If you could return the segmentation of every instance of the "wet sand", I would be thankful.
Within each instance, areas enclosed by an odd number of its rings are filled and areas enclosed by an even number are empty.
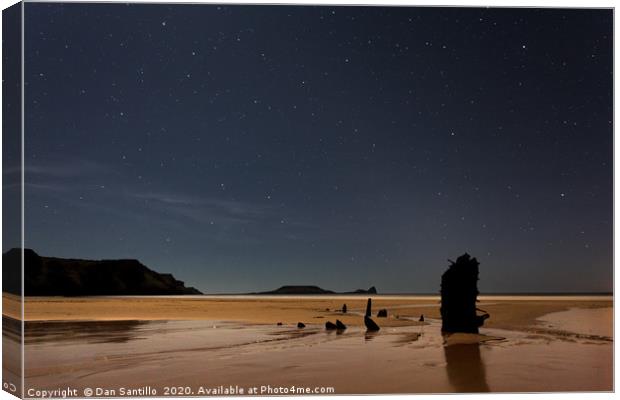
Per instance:
[[[25,299],[25,321],[90,320],[205,320],[234,321],[261,324],[273,324],[280,322],[287,324],[295,324],[300,321],[307,323],[323,323],[327,320],[338,318],[348,325],[363,326],[363,320],[359,318],[365,311],[367,296],[135,296],[131,297],[78,297],[74,298],[52,297],[31,297]],[[545,326],[538,318],[551,313],[566,311],[576,307],[583,309],[612,307],[612,296],[480,296],[477,306],[489,312],[493,316],[485,323],[486,327],[517,330],[528,329],[535,325]],[[431,318],[440,319],[440,296],[408,296],[374,295],[373,300],[373,312],[386,307],[390,317],[382,320],[382,326],[413,326],[421,314]],[[19,297],[3,294],[3,314],[16,319],[20,319]],[[349,312],[343,315],[339,310],[345,302]]]
[[[343,305],[344,296],[325,298],[134,298],[28,299],[26,303],[26,390],[54,389],[67,386],[82,391],[89,386],[113,389],[150,387],[161,396],[165,386],[188,386],[190,395],[201,395],[200,388],[238,387],[246,389],[266,387],[333,387],[335,394],[572,391],[612,391],[613,383],[612,298],[562,298],[522,299],[482,298],[479,307],[491,312],[491,319],[478,335],[460,334],[441,336],[437,298],[400,296],[393,298],[373,297],[375,314],[379,308],[388,308],[389,318],[374,318],[383,328],[376,334],[365,333],[361,316],[367,297],[345,298],[350,312],[345,316],[333,311]],[[324,323],[337,317],[350,327],[344,332],[324,331]],[[416,321],[421,312],[427,317],[424,325]],[[294,327],[299,320],[307,323],[305,330]],[[589,331],[575,328],[595,325],[596,329]]]

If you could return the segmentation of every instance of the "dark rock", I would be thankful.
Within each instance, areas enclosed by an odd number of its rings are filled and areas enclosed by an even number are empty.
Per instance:
[[[300,322],[298,322],[297,327],[300,328],[305,328],[306,326],[304,323]]]
[[[424,316],[425,315],[421,314],[419,320],[420,322],[424,322],[425,318],[424,320]]]
[[[365,315],[364,320],[365,325],[368,331],[377,331],[380,329],[378,325],[370,318],[372,311],[372,303],[371,298],[368,298],[366,311]]]
[[[367,302],[366,313],[365,311],[365,316],[370,317],[371,315],[372,302],[371,298],[368,298]]]
[[[382,318],[386,318],[388,315],[387,309],[382,309],[378,311],[377,316],[378,317]]]
[[[479,270],[479,262],[466,253],[459,257],[456,262],[452,262],[447,271],[442,275],[441,286],[441,306],[440,310],[442,318],[442,332],[451,332],[478,333],[478,329],[490,315],[486,314],[479,316],[476,313],[477,309],[476,304],[478,292],[477,285]]]
[[[372,287],[366,290],[362,289],[358,289],[353,292],[346,292],[343,294],[377,294],[377,291],[375,287],[373,285]]]
[[[342,313],[347,313],[347,305],[345,304],[343,304],[342,309]]]
[[[277,326],[281,326],[284,324],[282,322],[278,322],[277,325]]]
[[[337,325],[329,321],[328,320],[325,324],[326,331],[327,330],[335,330],[337,329]]]
[[[364,322],[366,327],[368,331],[378,331],[381,329],[380,328],[370,317],[366,316],[364,318]]]
[[[191,287],[186,287],[182,281],[177,280],[170,274],[157,273],[136,260],[129,259],[111,260],[98,260],[66,259],[40,256],[31,249],[24,249],[24,280],[25,296],[80,296],[125,295],[170,295],[201,294],[201,292]],[[13,269],[13,264],[21,262],[21,249],[12,249],[3,254],[4,274],[6,269]],[[16,294],[21,293],[21,288],[9,286],[3,289]]]
[[[336,326],[338,330],[343,330],[347,329],[346,325],[341,322],[340,320],[336,320]]]

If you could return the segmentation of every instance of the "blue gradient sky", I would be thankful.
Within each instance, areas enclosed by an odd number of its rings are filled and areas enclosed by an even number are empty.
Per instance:
[[[612,14],[610,10],[336,7],[78,4],[26,3],[26,245],[42,255],[81,258],[136,258],[157,271],[168,272],[209,294],[268,290],[286,284],[313,284],[336,291],[376,286],[379,292],[436,292],[448,261],[467,251],[481,261],[480,290],[488,292],[611,291],[612,285]]]

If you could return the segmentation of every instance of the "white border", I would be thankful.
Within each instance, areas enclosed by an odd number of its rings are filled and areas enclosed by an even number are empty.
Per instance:
[[[132,0],[136,3],[156,3],[231,4],[278,4],[301,5],[365,5],[388,6],[433,6],[448,7],[452,6],[467,7],[530,7],[569,8],[615,8],[615,1],[592,0],[587,2],[582,0],[513,1],[507,0],[488,0],[483,3],[475,3],[465,0],[451,0],[446,3],[424,0],[391,0],[387,1],[379,0],[370,1],[366,0],[322,0],[318,1],[304,0],[298,0],[294,2],[273,0],[269,1],[253,0],[236,1],[224,0],[217,1],[209,0],[199,2],[170,0]],[[408,399],[428,400],[461,398],[466,399],[476,399],[480,397],[507,400],[525,399],[580,400],[587,396],[588,399],[607,399],[616,398],[613,393],[535,393],[520,394],[477,394],[471,395],[461,394],[439,395],[379,395],[374,397],[382,400],[393,399],[403,400]],[[24,88],[23,82],[24,74],[24,62],[22,62],[22,100],[21,113],[22,135],[22,208],[21,212],[22,234],[22,244],[24,244],[24,168]],[[620,149],[620,145],[615,139],[615,124],[614,126],[614,271],[615,273],[615,256],[617,248],[615,229],[618,224],[615,211],[618,200],[618,195],[616,181],[620,167],[615,163],[615,156]],[[618,71],[615,62],[615,51],[619,38],[615,28],[616,15],[614,10],[614,103],[618,85],[615,76]],[[22,3],[22,61],[25,61],[23,44],[24,32],[24,7]],[[1,9],[5,9],[17,2],[9,0],[0,0]],[[616,347],[614,342],[614,386],[618,379],[619,374],[615,364]],[[16,398],[5,392],[0,390],[0,400],[7,400]],[[359,396],[326,396],[335,399],[348,399],[359,398]],[[614,317],[614,332],[618,332],[618,319]],[[618,277],[614,274],[614,294]],[[260,397],[264,399],[280,399],[283,397]],[[126,3],[127,1],[116,0],[107,2]],[[22,294],[23,292],[23,264],[22,266]],[[70,0],[64,2],[88,2],[82,1]],[[31,0],[28,2],[47,1],[45,0]],[[617,115],[614,107],[614,123]],[[22,348],[22,371],[24,361]],[[285,397],[297,400],[300,397]],[[22,321],[24,311],[22,301]],[[0,20],[0,38],[1,36],[1,18]],[[616,303],[614,298],[614,308],[616,311]],[[24,383],[22,373],[22,388]],[[0,156],[0,170],[1,168],[1,154]],[[0,106],[0,119],[2,111]],[[0,207],[2,201],[0,196]]]

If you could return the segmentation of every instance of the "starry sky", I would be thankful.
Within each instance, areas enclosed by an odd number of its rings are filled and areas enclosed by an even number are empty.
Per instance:
[[[207,293],[237,293],[272,289],[287,284],[316,285],[341,292],[375,285],[380,293],[436,293],[448,261],[467,251],[481,261],[481,292],[591,292],[612,290],[612,139],[612,10],[288,6],[72,4],[25,3],[25,105],[26,245],[42,255],[79,258],[136,258],[154,270],[167,272]]]

